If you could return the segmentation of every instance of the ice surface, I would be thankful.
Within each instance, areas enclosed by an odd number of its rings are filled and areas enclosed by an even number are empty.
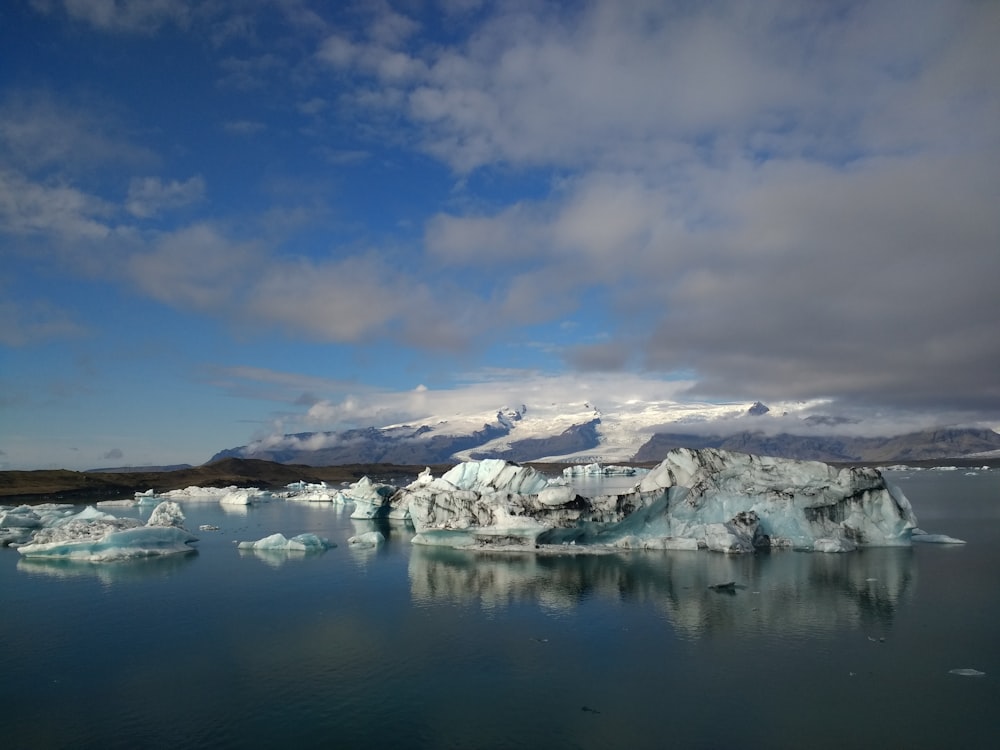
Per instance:
[[[876,469],[836,468],[823,463],[780,459],[708,449],[700,451],[681,449],[670,452],[665,460],[624,494],[586,498],[562,483],[550,482],[532,469],[497,460],[461,463],[436,480],[423,476],[400,492],[396,502],[407,507],[416,530],[415,543],[465,547],[522,547],[566,543],[635,549],[704,549],[737,554],[764,547],[785,547],[822,552],[847,552],[859,547],[908,545],[916,523],[908,499],[897,489],[888,485]]]
[[[220,505],[241,506],[248,506],[269,501],[274,497],[272,493],[258,488],[231,488],[219,498]]]
[[[285,496],[287,500],[302,502],[333,502],[334,497],[337,493],[330,488],[326,482],[314,483],[307,483],[302,481],[286,485],[286,492]]]
[[[184,517],[179,505],[167,500],[156,507],[145,525],[136,519],[115,517],[89,506],[78,513],[50,519],[34,532],[30,542],[19,546],[18,550],[25,558],[52,558],[96,562],[113,561],[141,557],[193,552],[191,544],[198,539],[183,527]]]
[[[639,470],[634,467],[609,465],[611,466],[603,466],[599,463],[592,463],[588,464],[580,464],[567,467],[563,470],[563,476],[567,478],[586,476],[634,476],[639,472],[645,470]]]
[[[385,542],[385,537],[381,532],[375,531],[371,531],[353,536],[348,539],[348,544],[355,547],[364,548],[377,547]]]
[[[391,485],[373,482],[366,476],[342,492],[347,502],[355,503],[355,507],[350,517],[354,519],[370,519],[387,516],[390,510],[390,501],[397,488]]]
[[[918,530],[914,530],[910,539],[914,542],[924,543],[945,544],[959,545],[966,544],[965,540],[959,539],[943,534],[932,534],[924,532],[917,533]]]
[[[276,533],[255,541],[238,541],[238,548],[242,550],[257,550],[295,552],[309,552],[322,551],[335,546],[331,541],[311,533],[306,533],[287,538],[282,533]]]

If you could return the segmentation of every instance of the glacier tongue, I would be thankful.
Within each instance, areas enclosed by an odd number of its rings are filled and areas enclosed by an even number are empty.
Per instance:
[[[906,496],[886,483],[878,470],[866,468],[837,468],[818,462],[761,457],[712,449],[697,450],[677,449],[641,479],[628,493],[587,498],[579,495],[563,482],[548,480],[533,469],[498,460],[461,463],[436,480],[425,475],[393,496],[393,505],[407,510],[417,532],[414,543],[466,547],[533,548],[537,545],[565,544],[580,548],[706,549],[730,553],[750,552],[757,548],[784,547],[826,552],[845,552],[861,546],[907,546],[916,521]]]

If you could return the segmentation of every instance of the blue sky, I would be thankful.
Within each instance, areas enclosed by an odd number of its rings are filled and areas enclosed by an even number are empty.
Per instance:
[[[706,400],[824,400],[830,410],[936,423],[1000,424],[1000,151],[1000,4],[992,2],[480,2],[476,0],[322,3],[303,0],[15,0],[0,9],[0,469],[202,462],[218,450],[270,434],[389,423],[452,410],[489,410],[510,402],[648,399]]]

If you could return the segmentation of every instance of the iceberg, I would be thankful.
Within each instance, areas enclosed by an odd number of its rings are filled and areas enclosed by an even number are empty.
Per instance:
[[[377,547],[385,543],[385,537],[380,531],[370,531],[347,538],[348,544],[353,547],[362,548],[370,548]]]
[[[462,463],[435,480],[424,475],[400,491],[392,502],[407,510],[417,532],[413,543],[472,548],[494,547],[530,549],[549,547],[632,549],[701,549],[740,554],[763,548],[791,548],[820,552],[848,552],[864,546],[909,546],[916,521],[907,498],[874,468],[837,468],[821,462],[772,458],[712,449],[676,449],[625,493],[587,498],[560,481],[551,482],[531,468],[499,460]]]
[[[580,464],[567,467],[563,470],[563,476],[567,478],[580,477],[585,476],[589,477],[596,476],[633,476],[640,472],[646,471],[634,467],[613,465],[609,466],[603,466],[598,463],[593,463],[589,464]]]
[[[333,496],[326,482],[314,483],[309,483],[301,481],[286,485],[285,498],[288,500],[302,502],[333,502]]]
[[[959,539],[943,534],[934,534],[925,532],[919,529],[914,529],[911,538],[912,542],[938,544],[962,545],[967,544],[965,540]]]
[[[273,497],[271,492],[255,488],[229,488],[227,492],[220,497],[219,501],[222,506],[249,506],[257,503],[270,501]]]
[[[195,550],[189,545],[198,539],[183,527],[184,517],[179,505],[171,501],[165,501],[156,506],[145,525],[136,519],[117,517],[89,506],[78,513],[55,519],[35,531],[30,542],[19,546],[17,551],[26,558],[44,558],[94,562],[112,561],[161,555],[190,553]]]
[[[391,485],[373,482],[366,476],[342,492],[346,502],[355,504],[355,508],[350,517],[354,519],[372,519],[389,515],[391,499],[398,489]]]
[[[336,546],[328,540],[311,533],[306,533],[287,538],[282,533],[276,533],[255,541],[238,541],[238,549],[244,550],[298,552],[310,552],[323,551],[332,547]]]

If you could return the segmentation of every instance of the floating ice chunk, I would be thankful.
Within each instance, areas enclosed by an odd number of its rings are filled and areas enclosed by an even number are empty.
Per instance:
[[[187,553],[194,550],[189,545],[198,539],[182,526],[184,518],[178,505],[171,502],[163,502],[154,510],[149,522],[144,526],[136,519],[116,517],[89,507],[74,515],[56,520],[35,533],[30,543],[18,547],[19,553],[26,557],[41,557],[100,562],[169,554]]]
[[[155,507],[147,522],[146,526],[158,526],[162,527],[171,526],[175,526],[179,527],[183,525],[185,518],[180,506],[176,503],[171,501],[162,502]]]
[[[887,484],[878,470],[865,468],[839,469],[823,463],[763,457],[709,449],[698,451],[683,449],[673,451],[627,493],[589,498],[573,494],[566,484],[550,482],[530,468],[498,460],[461,463],[436,480],[425,477],[401,490],[396,501],[407,506],[417,533],[414,543],[482,547],[501,539],[504,545],[560,544],[571,540],[583,545],[634,548],[700,548],[732,553],[750,551],[759,547],[790,547],[820,551],[846,551],[864,546],[901,546],[910,544],[910,534],[916,523],[909,501],[899,489]]]
[[[307,483],[303,481],[299,481],[286,486],[287,492],[286,499],[299,502],[333,502],[333,494],[326,482],[314,483]]]
[[[286,551],[291,552],[308,552],[321,551],[336,546],[328,540],[311,533],[297,535],[289,539],[279,532],[255,541],[238,541],[238,548],[244,550]]]
[[[598,463],[590,463],[592,464],[570,466],[563,469],[563,476],[567,478],[586,476],[634,476],[638,471],[635,467],[623,466],[609,466],[603,467]]]
[[[207,502],[211,501],[216,502],[228,493],[238,489],[234,485],[220,488],[214,487],[209,487],[191,486],[181,489],[168,491],[161,494],[162,498],[183,502]]]
[[[840,538],[836,539],[826,538],[815,539],[813,550],[817,552],[832,553],[848,552],[856,550],[857,546],[848,539]]]
[[[962,545],[967,543],[966,541],[942,534],[930,534],[925,532],[917,533],[915,529],[911,536],[911,541],[919,543],[950,544],[953,545]]]
[[[255,488],[233,488],[228,491],[221,497],[219,501],[221,505],[247,506],[271,500],[273,497],[272,493]]]
[[[952,674],[962,676],[984,676],[986,673],[972,668],[957,668],[949,670],[949,674]]]
[[[121,498],[119,499],[99,501],[95,503],[96,507],[101,508],[130,507],[134,507],[136,504],[135,498]]]
[[[388,515],[390,510],[390,500],[396,492],[397,488],[391,485],[373,482],[366,476],[352,485],[343,492],[348,501],[355,503],[355,508],[350,517],[354,519],[373,519]]]
[[[385,542],[385,537],[381,532],[375,531],[371,531],[348,538],[348,544],[355,547],[364,548],[378,547]]]

